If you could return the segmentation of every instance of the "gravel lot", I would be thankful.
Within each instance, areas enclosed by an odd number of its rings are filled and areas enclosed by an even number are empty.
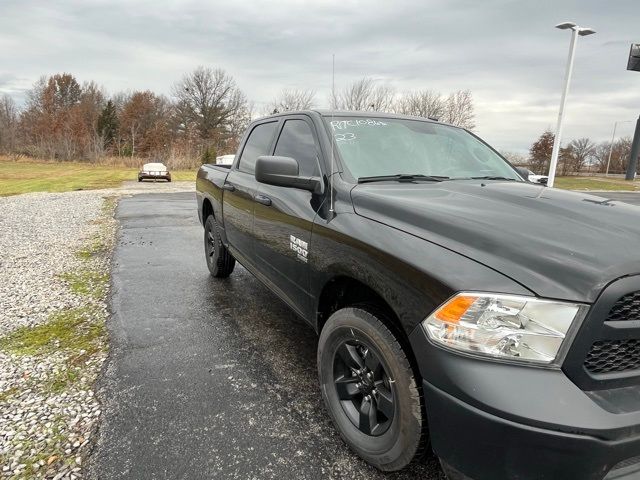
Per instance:
[[[193,189],[193,184],[141,184],[127,182],[121,189],[59,193],[37,193],[0,198],[0,382],[0,478],[81,478],[84,460],[90,449],[101,410],[93,390],[95,380],[107,355],[105,322],[107,315],[110,256],[116,229],[113,211],[118,196],[152,190],[183,191]]]

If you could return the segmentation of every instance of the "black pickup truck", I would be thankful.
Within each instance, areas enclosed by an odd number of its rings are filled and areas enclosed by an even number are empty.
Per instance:
[[[598,197],[548,188],[525,181],[519,171],[479,138],[464,129],[418,118],[370,113],[304,111],[271,116],[251,123],[230,169],[204,164],[197,176],[198,212],[203,225],[206,262],[213,277],[230,276],[237,260],[285,302],[320,334],[317,359],[320,385],[327,411],[347,444],[362,457],[383,471],[399,470],[434,450],[450,479],[566,479],[587,480],[640,478],[640,208]]]

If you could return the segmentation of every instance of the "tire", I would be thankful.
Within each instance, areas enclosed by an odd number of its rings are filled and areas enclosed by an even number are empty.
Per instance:
[[[344,308],[334,313],[328,320],[321,332],[318,349],[318,368],[323,399],[333,421],[345,442],[360,456],[369,463],[383,471],[396,471],[423,457],[427,446],[426,417],[423,413],[420,389],[408,359],[397,339],[381,320],[382,316],[360,308]],[[375,416],[371,416],[371,408],[375,406]]]
[[[213,215],[209,215],[205,221],[204,238],[205,255],[208,269],[213,277],[220,278],[226,278],[233,272],[235,265],[235,259],[223,244],[220,236],[218,227]]]

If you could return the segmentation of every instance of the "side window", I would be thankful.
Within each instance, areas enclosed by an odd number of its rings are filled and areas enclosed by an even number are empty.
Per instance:
[[[319,176],[320,172],[318,163],[316,146],[312,132],[308,124],[304,120],[294,119],[286,121],[277,142],[274,155],[279,156],[291,157],[297,160],[299,164],[299,174],[302,176]]]
[[[239,170],[248,173],[253,174],[256,160],[260,156],[269,154],[269,147],[277,126],[277,121],[268,123],[257,125],[251,132],[244,147],[239,160]]]

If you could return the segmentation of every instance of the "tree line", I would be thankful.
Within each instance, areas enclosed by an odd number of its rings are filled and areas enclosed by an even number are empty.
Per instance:
[[[445,96],[439,92],[427,89],[399,93],[389,85],[381,85],[371,78],[364,77],[333,93],[330,98],[330,108],[338,110],[363,111],[376,111],[402,114],[434,119],[440,121],[463,127],[471,130],[475,128],[475,117],[473,99],[471,92],[467,90],[460,90]],[[311,108],[315,105],[315,92],[311,90],[283,90],[279,96],[269,103],[267,109],[262,113],[269,114],[286,111],[303,110]]]
[[[23,155],[35,158],[100,162],[112,156],[124,164],[129,157],[136,165],[139,158],[152,158],[167,162],[172,167],[191,167],[211,161],[218,155],[235,153],[242,134],[253,117],[280,112],[309,109],[318,106],[314,90],[285,89],[258,112],[232,76],[221,69],[200,66],[171,85],[169,97],[147,90],[109,94],[93,80],[81,85],[73,75],[65,73],[40,78],[27,93],[26,104],[20,109],[10,96],[0,97],[0,153]],[[328,101],[332,109],[391,112],[435,119],[469,129],[475,129],[475,113],[472,93],[466,89],[444,95],[431,89],[401,92],[365,76],[332,93]],[[631,147],[631,138],[624,137],[611,142],[596,143],[588,138],[578,138],[567,143],[560,150],[557,174],[561,175],[598,172],[621,173],[626,170]],[[547,130],[532,145],[527,156],[509,152],[502,152],[513,164],[526,165],[537,173],[547,173],[555,134]]]
[[[626,172],[631,151],[632,138],[628,137],[622,137],[613,141],[595,142],[588,138],[584,137],[568,141],[559,151],[556,174],[562,176],[586,173],[603,173],[620,174]],[[536,173],[541,174],[548,174],[555,136],[550,130],[545,130],[535,142],[530,147],[528,156],[521,155],[511,152],[502,152],[513,164],[526,166]]]
[[[127,159],[150,158],[166,161],[172,167],[192,167],[204,162],[210,162],[217,155],[235,153],[242,134],[252,118],[270,113],[308,109],[317,106],[315,91],[309,90],[284,90],[256,114],[254,105],[239,87],[233,77],[220,68],[199,67],[171,85],[169,97],[148,90],[120,92],[109,95],[94,80],[80,84],[72,74],[64,73],[41,77],[27,93],[25,105],[20,109],[10,96],[0,97],[0,153],[22,155],[36,158],[100,162],[113,156],[124,164]],[[329,106],[336,109],[385,111],[434,118],[471,129],[475,128],[472,92],[460,91],[445,95],[429,90],[400,93],[365,76],[330,95]]]
[[[180,166],[192,166],[217,151],[233,151],[242,132],[251,118],[250,104],[232,77],[222,70],[200,67],[173,84],[170,97],[148,91],[120,92],[109,96],[93,81],[80,85],[73,75],[66,73],[40,78],[27,93],[27,102],[21,111],[8,95],[0,99],[0,151],[47,159],[99,161],[107,156],[170,159],[179,160]]]

